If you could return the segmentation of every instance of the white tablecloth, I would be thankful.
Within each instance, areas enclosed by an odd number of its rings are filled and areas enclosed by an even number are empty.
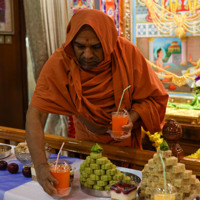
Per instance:
[[[53,200],[53,198],[43,191],[42,187],[40,186],[38,182],[34,181],[29,181],[31,182],[26,183],[15,188],[7,191],[5,192],[3,200]],[[80,164],[84,161],[82,160],[78,159],[72,164],[72,167],[75,167],[75,173],[73,185],[71,190],[70,195],[62,199],[78,200],[82,199],[87,200],[108,200],[111,198],[101,198],[88,195],[81,191],[79,179],[80,175],[79,170]],[[125,172],[129,172],[134,174],[138,176],[142,179],[142,175],[141,171],[125,168],[117,168],[122,170]],[[10,160],[14,160],[15,158],[14,154],[12,149],[12,154],[7,158],[3,160],[9,161]]]

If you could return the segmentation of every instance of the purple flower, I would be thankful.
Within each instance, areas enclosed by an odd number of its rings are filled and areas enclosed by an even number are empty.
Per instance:
[[[200,80],[200,76],[198,76],[195,78],[195,82],[199,81]]]
[[[199,88],[200,86],[200,76],[198,76],[194,79],[196,80],[192,83],[191,88]]]

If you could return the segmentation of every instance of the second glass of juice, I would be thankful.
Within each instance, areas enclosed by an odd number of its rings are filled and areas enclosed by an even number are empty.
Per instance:
[[[167,191],[165,194],[165,189],[163,185],[161,183],[160,187],[154,189],[153,194],[154,192],[154,200],[176,200],[176,189],[172,185],[168,183],[166,186]]]
[[[122,126],[127,124],[128,122],[128,117],[127,113],[123,112],[112,112],[112,136],[118,138],[116,137],[120,137],[123,136],[125,132],[123,128],[122,127]]]
[[[70,192],[70,167],[68,163],[67,162],[63,160],[59,160],[56,167],[56,162],[53,163],[50,168],[50,171],[53,177],[56,178],[59,183],[54,185],[54,186],[57,190],[57,196],[60,197],[68,196]]]

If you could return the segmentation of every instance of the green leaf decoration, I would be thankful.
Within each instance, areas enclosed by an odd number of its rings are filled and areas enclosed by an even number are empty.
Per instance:
[[[165,151],[169,150],[169,147],[166,141],[164,139],[160,146],[160,150]]]
[[[101,153],[103,150],[103,149],[97,142],[91,149],[92,153],[93,152]]]

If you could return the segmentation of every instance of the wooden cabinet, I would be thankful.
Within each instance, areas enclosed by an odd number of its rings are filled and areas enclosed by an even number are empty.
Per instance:
[[[13,0],[14,14],[14,35],[10,35],[12,40],[12,44],[0,44],[0,125],[18,128],[24,128],[25,124],[25,116],[28,104],[27,89],[26,57],[25,34],[25,25],[23,4],[23,0]]]

